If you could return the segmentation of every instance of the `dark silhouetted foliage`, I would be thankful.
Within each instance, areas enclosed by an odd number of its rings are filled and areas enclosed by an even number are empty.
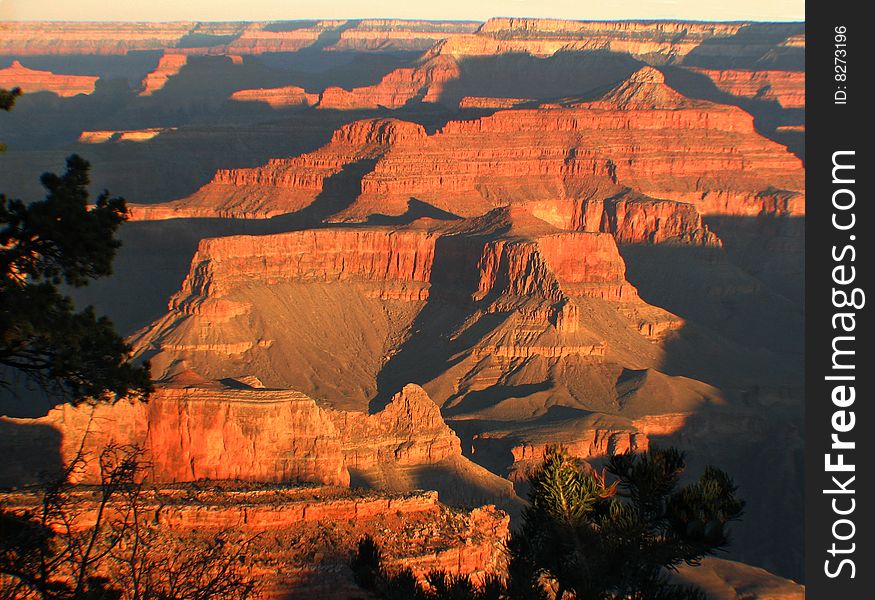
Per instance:
[[[504,583],[500,578],[489,575],[481,586],[475,585],[467,575],[449,575],[442,571],[433,571],[428,574],[425,582],[419,581],[410,569],[406,568],[392,572],[385,568],[381,551],[370,535],[364,537],[358,542],[357,550],[350,563],[355,582],[362,588],[388,600],[498,600],[506,597]]]
[[[508,539],[507,578],[490,575],[479,587],[470,578],[437,571],[430,573],[422,583],[407,569],[394,573],[385,570],[381,551],[370,536],[361,539],[351,565],[358,585],[382,598],[404,598],[430,600],[543,600],[570,596],[582,600],[704,600],[704,593],[693,587],[672,583],[668,573],[683,564],[698,565],[701,558],[728,546],[726,524],[740,517],[744,503],[735,496],[736,489],[728,475],[710,466],[698,480],[680,488],[678,482],[686,467],[683,453],[674,449],[652,449],[645,453],[613,456],[602,474],[588,470],[560,449],[550,448],[542,465],[531,477],[530,506],[524,511],[522,524]]]
[[[83,506],[74,486],[67,482],[71,473],[82,468],[85,461],[80,458],[69,465],[61,477],[42,487],[38,506],[25,510],[0,508],[0,600],[187,600],[245,600],[253,595],[257,581],[248,571],[246,556],[251,540],[238,541],[231,534],[221,533],[204,539],[173,536],[160,530],[143,497],[141,451],[134,447],[110,445],[100,456],[100,484]]]
[[[60,284],[81,288],[92,280],[110,274],[112,262],[120,243],[114,236],[119,226],[127,218],[126,201],[103,192],[92,207],[88,205],[89,163],[77,155],[67,158],[67,169],[63,175],[45,173],[40,180],[47,191],[46,199],[28,204],[0,194],[0,367],[0,384],[10,385],[4,378],[17,371],[34,380],[48,391],[77,403],[87,398],[104,399],[132,394],[147,395],[152,389],[148,366],[135,366],[129,360],[131,348],[118,336],[109,318],[97,316],[91,306],[77,312],[71,298],[60,291]]]
[[[685,469],[684,453],[674,449],[653,449],[641,454],[631,453],[613,456],[603,474],[588,472],[560,449],[550,449],[543,465],[531,478],[530,506],[524,511],[522,525],[510,538],[509,586],[517,598],[539,598],[538,589],[545,579],[554,583],[557,599],[569,592],[580,600],[649,599],[696,599],[705,597],[699,590],[670,583],[667,573],[683,564],[698,565],[701,558],[726,547],[728,543],[726,524],[741,516],[743,504],[735,495],[736,487],[725,473],[710,466],[696,482],[678,488],[679,480]],[[610,485],[605,481],[612,474],[615,479]]]
[[[21,95],[21,89],[17,87],[10,90],[0,89],[0,110],[10,111],[14,105],[16,98]]]

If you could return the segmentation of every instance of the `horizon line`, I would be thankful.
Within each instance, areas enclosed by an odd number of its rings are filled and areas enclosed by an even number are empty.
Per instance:
[[[805,17],[782,19],[760,19],[755,17],[747,19],[703,19],[652,17],[636,17],[613,19],[572,19],[557,17],[518,16],[498,15],[483,19],[454,19],[395,17],[389,16],[294,18],[245,19],[169,19],[163,20],[135,19],[95,19],[91,18],[79,19],[64,18],[60,19],[32,19],[22,18],[0,19],[0,23],[153,23],[158,24],[171,23],[249,23],[300,22],[343,21],[369,21],[374,20],[410,22],[457,23],[479,23],[483,24],[496,19],[518,19],[548,21],[564,21],[585,23],[650,22],[681,23],[723,23],[727,24],[750,23],[800,24],[806,22]]]

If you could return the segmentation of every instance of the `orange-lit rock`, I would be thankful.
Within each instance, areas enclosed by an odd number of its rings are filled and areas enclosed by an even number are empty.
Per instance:
[[[148,74],[141,84],[140,96],[149,96],[163,88],[168,79],[178,74],[181,69],[188,63],[188,56],[184,54],[172,53],[168,52],[162,55],[156,68]]]
[[[489,19],[478,31],[478,38],[466,38],[458,37],[452,40],[452,47],[444,51],[468,54],[525,51],[535,55],[550,55],[561,50],[609,50],[615,52],[626,52],[640,58],[668,61],[679,60],[707,39],[733,36],[744,26],[740,23],[699,23],[660,21],[647,22],[643,21],[580,21],[500,17]],[[491,46],[485,41],[491,39]]]
[[[160,389],[148,403],[121,401],[117,404],[73,407],[65,404],[32,422],[58,430],[61,438],[60,455],[63,462],[70,462],[81,448],[89,461],[84,470],[73,475],[77,481],[94,482],[99,475],[96,457],[107,444],[136,445],[144,448],[149,466],[148,479],[157,482],[194,481],[200,479],[236,479],[254,481],[299,481],[344,485],[349,481],[337,432],[327,414],[303,394],[286,391],[238,390],[232,399],[220,390],[197,388]],[[33,456],[32,471],[38,472],[46,468],[40,464],[45,457]]]
[[[654,199],[645,197],[637,197],[633,194],[621,194],[607,199],[592,199],[582,201],[572,217],[573,228],[585,231],[599,231],[611,233],[619,243],[683,243],[697,245],[718,246],[722,244],[718,237],[704,225],[700,214],[692,204]]]
[[[609,231],[627,242],[682,240],[714,245],[717,240],[702,227],[698,215],[804,214],[804,179],[801,159],[754,131],[753,116],[736,107],[686,98],[667,85],[661,72],[646,66],[593,102],[570,102],[520,110],[503,110],[477,120],[451,121],[431,136],[419,125],[392,119],[371,119],[344,126],[319,150],[290,159],[273,159],[262,167],[217,171],[212,182],[188,198],[161,205],[133,207],[132,214],[135,219],[157,219],[175,216],[267,217],[306,209],[325,189],[325,181],[347,169],[363,171],[358,196],[354,188],[343,191],[343,211],[322,217],[342,221],[366,220],[371,214],[403,215],[412,198],[455,216],[477,216],[506,204],[529,206],[555,225],[573,230],[585,203],[594,212],[602,199],[606,218],[597,226],[589,219],[585,231]],[[653,202],[654,198],[683,203]]]
[[[148,463],[147,478],[154,483],[188,482],[204,479],[289,483],[306,482],[343,486],[349,485],[349,469],[369,469],[383,465],[400,466],[432,465],[451,457],[461,457],[460,441],[444,422],[437,407],[420,386],[406,385],[382,410],[374,414],[323,409],[302,393],[243,385],[226,389],[189,371],[180,373],[157,391],[148,403],[123,401],[113,405],[79,406],[61,405],[42,418],[5,421],[23,426],[21,431],[54,430],[60,439],[59,456],[62,463],[70,463],[81,449],[88,463],[73,475],[75,482],[93,483],[100,477],[96,458],[107,445],[138,446],[144,450],[144,461]],[[45,448],[44,454],[28,456],[26,464],[0,470],[0,481],[13,481],[22,468],[37,473],[50,467],[51,449]],[[9,452],[17,452],[20,443],[39,445],[39,436],[24,442],[14,436],[0,444]]]
[[[712,80],[717,88],[729,94],[746,98],[777,102],[782,108],[805,108],[805,71],[769,71],[692,69]]]
[[[467,575],[480,582],[485,575],[502,571],[504,561],[503,544],[510,530],[507,514],[489,505],[467,510],[451,509],[441,503],[436,492],[385,494],[320,487],[259,486],[250,484],[211,482],[209,486],[146,488],[141,497],[141,513],[160,541],[171,540],[183,543],[210,540],[220,533],[235,539],[251,539],[245,557],[245,569],[259,581],[258,598],[279,600],[291,596],[308,599],[326,598],[345,600],[363,592],[355,584],[347,563],[360,537],[370,534],[381,547],[386,567],[393,570],[408,567],[421,579],[431,570],[442,569],[452,575]],[[73,528],[79,530],[94,522],[96,505],[94,494],[74,488],[69,496],[77,513]],[[5,510],[26,510],[35,508],[36,495],[25,492],[0,493]]]
[[[754,131],[753,118],[739,108],[686,99],[666,85],[659,71],[647,67],[612,90],[600,101],[528,110],[501,111],[474,121],[453,121],[415,147],[392,148],[362,180],[362,210],[387,197],[417,198],[463,216],[483,205],[484,199],[505,202],[543,200],[545,194],[567,193],[589,178],[607,179],[655,198],[691,203],[702,214],[755,215],[761,213],[803,213],[804,180],[801,161],[782,146],[763,137]],[[346,213],[356,214],[355,204]]]
[[[23,93],[50,92],[62,97],[69,97],[81,94],[90,94],[94,92],[95,84],[99,78],[95,76],[75,75],[65,75],[57,74],[47,71],[29,69],[16,60],[8,67],[0,70],[0,88],[8,89],[20,87]]]
[[[520,105],[533,102],[533,99],[519,98],[504,98],[488,97],[466,96],[459,101],[459,109],[489,109],[493,108],[502,109],[507,109],[514,108]]]
[[[282,108],[294,106],[309,106],[315,104],[318,100],[318,94],[309,94],[302,88],[295,86],[287,86],[278,88],[265,88],[241,90],[234,92],[231,96],[231,100],[242,102],[263,102],[273,108]]]
[[[237,236],[203,240],[192,262],[192,267],[180,293],[171,300],[172,307],[196,313],[199,305],[190,302],[208,298],[220,298],[229,294],[235,287],[254,281],[263,286],[284,281],[328,281],[359,280],[385,286],[386,294],[391,294],[394,286],[403,287],[407,285],[417,299],[420,294],[418,288],[429,280],[434,252],[434,235],[418,231],[317,229],[269,236]]]
[[[385,408],[378,413],[371,415],[360,413],[338,411],[329,413],[341,435],[348,467],[352,469],[367,469],[383,463],[401,466],[436,463],[448,457],[461,455],[460,441],[441,417],[439,408],[418,385],[408,385],[393,397]]]
[[[212,181],[188,198],[158,205],[131,205],[131,218],[135,220],[156,220],[179,217],[200,217],[221,216],[243,218],[264,218],[297,211],[307,207],[318,197],[326,180],[338,174],[345,168],[375,160],[382,155],[392,146],[414,146],[426,136],[423,126],[395,119],[370,119],[348,124],[335,131],[329,144],[313,152],[292,158],[271,160],[262,167],[239,169],[225,169],[217,171]]]
[[[161,128],[150,128],[135,130],[106,130],[84,131],[79,136],[78,142],[89,144],[99,144],[111,142],[120,142],[124,141],[141,142],[150,140],[164,133],[175,131],[176,128],[171,127]]]
[[[74,54],[123,55],[130,51],[145,50],[158,50],[174,47],[196,24],[191,22],[146,23],[138,22],[123,23],[79,22],[33,22],[0,22],[3,34],[0,38],[0,54],[23,56],[28,55],[55,55]]]
[[[460,72],[456,61],[452,56],[440,55],[426,61],[417,67],[397,69],[386,75],[379,83],[372,86],[354,89],[350,91],[335,87],[326,88],[321,95],[318,107],[326,109],[338,109],[345,110],[383,107],[390,108],[399,108],[415,98],[427,102],[438,102],[445,83],[458,79]]]
[[[354,27],[346,28],[341,31],[339,40],[333,46],[336,50],[375,52],[390,50],[415,51],[425,51],[441,40],[453,35],[473,33],[482,23],[469,21],[425,21],[386,19],[365,19],[356,23]]]

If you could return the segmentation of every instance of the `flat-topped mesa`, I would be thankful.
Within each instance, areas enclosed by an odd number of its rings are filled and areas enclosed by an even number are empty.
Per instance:
[[[534,99],[527,98],[494,97],[482,96],[465,96],[460,99],[458,109],[508,109],[515,108],[519,106],[536,102]]]
[[[591,198],[581,200],[575,207],[570,228],[585,231],[597,231],[611,233],[618,243],[637,244],[641,243],[660,244],[677,244],[707,246],[722,246],[722,241],[702,221],[701,215],[694,205],[687,203],[654,199],[627,192],[607,199]]]
[[[805,105],[805,71],[744,70],[737,69],[719,70],[691,68],[691,70],[709,78],[719,90],[735,96],[745,98],[777,102],[783,109],[803,109]]]
[[[156,68],[145,77],[141,84],[140,96],[149,96],[162,89],[170,78],[178,74],[188,61],[188,55],[179,53],[173,53],[167,52],[162,55]]]
[[[536,37],[543,34],[575,34],[585,36],[601,32],[611,32],[617,35],[633,35],[672,36],[683,35],[705,39],[715,36],[730,36],[736,34],[746,23],[673,21],[589,21],[542,18],[492,17],[480,26],[477,32],[485,34],[512,33],[522,36]]]
[[[252,23],[224,47],[230,53],[249,55],[282,52],[296,52],[315,44],[321,35],[346,25],[347,21],[341,20],[320,20],[286,28],[282,27],[281,23],[272,24],[264,23]]]
[[[88,461],[83,470],[75,472],[74,482],[96,483],[100,475],[96,457],[110,444],[141,447],[148,466],[147,478],[154,483],[174,483],[205,479],[288,483],[305,482],[348,487],[351,469],[356,470],[393,466],[433,465],[451,457],[461,458],[460,440],[442,420],[439,408],[418,385],[406,385],[380,413],[372,414],[325,409],[305,395],[296,391],[254,388],[240,384],[230,388],[184,373],[159,386],[148,403],[123,400],[117,404],[61,405],[40,418],[11,420],[37,436],[31,441],[10,436],[0,447],[18,457],[22,445],[40,445],[39,432],[60,437],[59,458],[67,465],[82,448]],[[53,458],[47,453],[43,456],[22,457],[27,464],[0,470],[0,481],[11,482],[16,476],[42,472]]]
[[[437,406],[419,385],[409,384],[391,398],[390,402],[378,413],[371,414],[343,411],[330,411],[329,415],[340,433],[348,468],[352,470],[364,470],[383,464],[403,466],[436,463],[448,457],[461,456],[461,441],[444,421]]]
[[[203,479],[284,482],[298,481],[348,486],[349,474],[345,467],[338,433],[327,413],[305,395],[293,391],[235,390],[232,395],[222,389],[159,388],[147,403],[123,400],[117,403],[73,406],[64,403],[39,419],[15,419],[14,423],[33,426],[21,428],[35,432],[33,440],[4,440],[7,452],[20,451],[15,442],[39,446],[38,432],[61,439],[57,457],[64,464],[70,464],[81,449],[88,461],[83,470],[73,473],[74,482],[97,483],[100,476],[97,458],[107,445],[136,446],[144,450],[150,480],[157,483],[193,481]],[[22,457],[33,474],[50,467],[50,452],[44,452],[45,456]]]
[[[191,270],[183,283],[181,291],[171,299],[171,308],[194,312],[205,299],[220,298],[229,294],[237,287],[249,284],[266,285],[289,281],[322,282],[350,280],[376,285],[373,293],[380,297],[409,297],[416,300],[427,297],[427,283],[430,278],[435,246],[435,236],[422,231],[394,231],[386,229],[316,229],[264,236],[235,236],[202,240],[192,261]]]
[[[357,146],[377,145],[385,146],[416,143],[427,137],[423,126],[415,123],[391,118],[389,119],[372,119],[356,121],[343,126],[332,134],[332,143],[342,143]]]
[[[740,22],[729,23],[669,21],[579,21],[515,18],[495,18],[486,22],[475,36],[455,36],[449,40],[456,47],[453,51],[475,53],[477,45],[464,38],[493,39],[493,49],[480,42],[486,52],[505,51],[520,51],[543,55],[553,54],[558,51],[581,50],[606,50],[617,53],[625,53],[649,63],[680,63],[686,59],[736,61],[740,58],[753,63],[777,49],[788,48],[804,48],[804,28],[801,23],[752,24]]]
[[[11,89],[19,86],[24,93],[47,92],[53,93],[60,97],[70,97],[82,94],[90,94],[94,92],[95,85],[99,77],[95,76],[56,74],[50,71],[34,70],[26,67],[16,60],[8,67],[0,70],[0,88]]]
[[[307,93],[305,89],[297,86],[285,86],[276,88],[267,88],[247,89],[235,91],[231,96],[230,100],[241,102],[262,102],[275,109],[299,106],[311,106],[317,103],[319,98],[318,94]]]

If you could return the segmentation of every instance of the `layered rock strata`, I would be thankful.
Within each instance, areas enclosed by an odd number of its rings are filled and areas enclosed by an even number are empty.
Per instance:
[[[421,579],[431,570],[442,569],[451,574],[469,575],[476,581],[503,568],[503,542],[509,531],[509,516],[489,505],[465,511],[451,510],[439,502],[435,491],[404,494],[377,494],[373,492],[352,492],[322,487],[261,486],[213,482],[209,487],[163,486],[143,492],[140,510],[159,540],[171,547],[194,547],[219,535],[251,540],[245,555],[247,573],[258,580],[258,597],[265,599],[295,598],[351,598],[362,591],[354,583],[347,564],[349,554],[363,535],[371,535],[382,548],[387,568],[393,569],[408,567]],[[89,491],[72,490],[68,498],[78,512],[73,528],[85,528],[93,521],[96,499]],[[35,508],[36,496],[25,492],[0,494],[5,509],[26,510]]]
[[[406,386],[379,412],[372,415],[324,409],[303,394],[291,391],[219,386],[198,381],[195,385],[181,385],[177,382],[160,388],[147,403],[122,401],[113,405],[61,405],[39,419],[2,419],[10,434],[1,444],[5,451],[22,458],[19,465],[3,470],[5,483],[75,461],[77,454],[86,459],[83,468],[72,473],[73,482],[96,483],[100,478],[98,456],[106,446],[135,446],[143,449],[148,481],[159,484],[203,480],[231,480],[288,483],[303,482],[345,486],[350,482],[349,469],[365,469],[383,465],[429,465],[461,454],[459,440],[443,421],[436,406],[419,386]],[[37,449],[42,444],[42,450],[22,453],[22,447]]]
[[[718,89],[729,94],[743,98],[777,102],[782,108],[793,109],[801,109],[805,107],[805,73],[801,71],[784,71],[724,70],[692,69],[696,72],[708,77]]]
[[[135,205],[131,207],[131,219],[146,220],[199,216],[205,217],[216,216],[252,218],[264,218],[302,210],[311,205],[325,189],[326,181],[342,174],[345,168],[359,170],[381,157],[391,147],[414,146],[426,137],[424,128],[419,125],[394,119],[374,119],[354,122],[337,130],[328,144],[316,151],[293,158],[271,160],[262,167],[239,169],[224,169],[217,171],[212,180],[193,195],[182,200],[158,205]]]
[[[736,107],[686,98],[667,85],[661,72],[646,66],[596,101],[549,104],[536,109],[504,110],[476,120],[452,121],[430,136],[417,124],[381,119],[355,122],[338,130],[329,144],[314,152],[290,159],[275,159],[258,168],[218,171],[212,182],[188,198],[159,206],[133,208],[134,218],[165,218],[173,216],[264,217],[306,209],[323,193],[343,196],[330,220],[365,220],[374,215],[403,215],[413,199],[454,216],[478,216],[504,204],[525,204],[545,215],[552,211],[558,218],[548,220],[559,228],[573,229],[584,220],[588,231],[609,231],[625,242],[684,240],[713,245],[717,241],[702,227],[697,215],[804,214],[804,179],[801,159],[756,132],[752,116]],[[356,191],[354,178],[343,192],[327,191],[326,182],[346,169],[361,179]],[[599,204],[605,207],[600,225],[580,215],[589,210],[597,213]]]
[[[60,97],[70,97],[82,94],[93,94],[96,82],[100,78],[96,76],[56,74],[50,71],[35,70],[25,67],[20,61],[13,61],[9,67],[0,70],[0,88],[9,89],[19,87],[25,93],[48,92],[53,93]]]
[[[319,95],[308,93],[302,88],[297,86],[286,86],[275,88],[264,88],[240,90],[233,93],[230,98],[234,101],[243,102],[262,102],[275,109],[299,106],[312,106],[318,102]]]
[[[598,101],[529,110],[502,111],[475,121],[450,121],[442,130],[411,149],[399,148],[388,153],[362,181],[362,203],[371,197],[415,197],[452,211],[448,195],[476,198],[486,196],[534,199],[549,185],[569,187],[587,177],[601,177],[629,187],[649,196],[693,204],[703,214],[755,215],[762,213],[803,213],[803,171],[799,159],[755,131],[752,117],[739,108],[686,99],[665,84],[662,74],[647,66]]]
[[[177,75],[188,62],[188,56],[185,54],[173,53],[166,53],[162,55],[156,68],[147,75],[142,82],[140,96],[149,96],[162,89],[168,80],[172,77]]]

